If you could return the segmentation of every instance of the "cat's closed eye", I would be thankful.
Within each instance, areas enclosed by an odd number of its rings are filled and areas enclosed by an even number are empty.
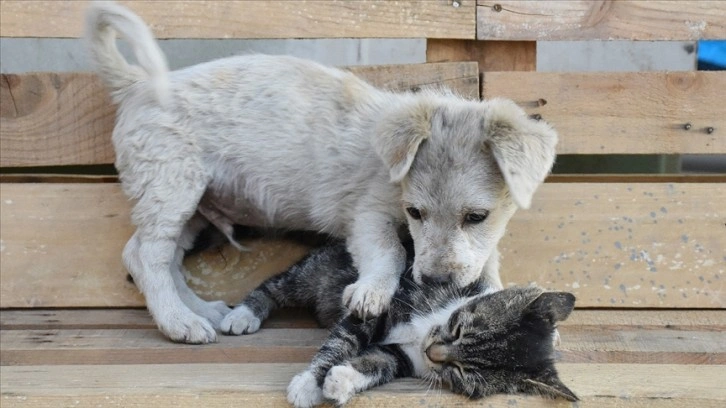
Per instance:
[[[462,335],[462,328],[461,330],[462,325],[461,324],[457,324],[452,331],[452,338],[455,340],[460,340]]]

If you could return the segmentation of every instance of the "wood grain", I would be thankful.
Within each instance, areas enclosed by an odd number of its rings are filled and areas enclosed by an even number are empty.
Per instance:
[[[315,328],[280,329],[264,329],[250,336],[219,336],[219,342],[202,346],[171,343],[156,328],[146,329],[108,329],[32,330],[5,330],[0,341],[0,361],[4,365],[142,364],[200,363],[303,363],[309,361],[327,337],[327,330]],[[705,364],[726,364],[726,331],[684,331],[664,329],[643,329],[635,327],[594,327],[562,326],[559,330],[563,341],[558,348],[558,360],[567,363]]]
[[[488,72],[483,75],[483,98],[502,97],[513,99],[531,114],[538,114],[553,125],[560,135],[558,154],[689,154],[705,154],[726,153],[726,117],[721,112],[722,89],[726,89],[726,73],[720,72],[566,73]],[[690,130],[685,130],[686,124],[690,124]]]
[[[115,119],[115,110],[102,83],[93,73],[30,73],[26,74],[3,74],[0,83],[0,159],[3,167],[22,166],[41,166],[106,164],[114,162],[114,152],[110,138]],[[434,84],[445,85],[467,97],[478,98],[479,92],[478,70],[476,64],[471,62],[456,63],[397,65],[370,67],[350,67],[351,71],[375,85],[392,90],[406,91]]]
[[[515,100],[532,114],[539,114],[554,125],[562,136],[558,148],[560,154],[649,154],[726,153],[726,118],[719,114],[720,89],[726,89],[726,74],[719,72],[626,73],[582,73],[486,72],[482,86],[484,97],[507,97]],[[91,74],[46,74],[5,75],[0,87],[3,94],[0,121],[0,157],[3,166],[32,166],[112,163],[114,157],[110,137],[115,113],[99,81]],[[447,84],[463,95],[472,96],[478,93],[475,63],[441,63],[352,69],[364,78],[383,87],[404,90],[440,83]],[[688,122],[690,130],[683,128]]]
[[[503,258],[502,277],[505,284],[524,284],[534,282],[551,289],[572,291],[578,298],[578,307],[672,307],[725,308],[724,287],[726,263],[723,204],[726,200],[724,183],[545,183],[535,196],[532,208],[515,215],[501,244]],[[141,297],[127,280],[119,255],[133,228],[129,224],[129,204],[116,184],[0,184],[0,215],[2,247],[0,254],[0,307],[126,307],[144,305]],[[188,258],[185,263],[190,272],[190,285],[204,297],[234,303],[268,276],[281,271],[304,254],[307,247],[300,243],[271,239],[245,242],[253,251],[243,254],[228,246]]]
[[[642,330],[665,329],[683,331],[726,331],[726,310],[658,310],[576,309],[565,322],[559,322],[559,327],[605,327],[609,330],[631,330],[635,328]],[[27,309],[25,310],[3,310],[0,316],[0,330],[71,330],[78,329],[87,330],[110,329],[152,329],[157,327],[145,309]],[[319,328],[309,313],[300,309],[277,310],[263,323],[263,328]]]
[[[69,330],[76,329],[89,330],[112,329],[152,329],[157,327],[146,309],[138,308],[128,309],[41,309],[3,310],[0,316],[0,330]],[[262,328],[320,328],[318,324],[307,310],[294,308],[274,311],[268,319],[263,323]],[[691,328],[702,330],[721,327],[717,322],[722,320],[721,315],[712,313],[721,311],[704,311],[703,314],[693,314],[686,316],[678,314],[669,318],[668,312],[660,319],[671,319],[683,323],[684,330]],[[726,310],[722,316],[726,320]],[[631,318],[638,319],[637,315]]]
[[[0,159],[2,167],[113,163],[114,153],[110,137],[115,118],[115,109],[102,83],[90,74],[64,73],[32,73],[23,75],[0,74]]]
[[[384,0],[370,0],[347,2],[324,0],[292,1],[281,0],[280,1],[165,1],[162,8],[157,1],[120,1],[142,18],[151,28],[157,38],[417,38],[475,38],[475,4],[473,0],[461,2],[460,7],[453,7],[450,1],[442,0],[403,1],[394,3]],[[0,25],[2,37],[79,37],[82,32],[84,14],[88,1],[25,1],[3,0]]]
[[[205,406],[212,408],[233,406],[286,407],[285,390],[292,376],[306,368],[305,364],[284,364],[169,364],[74,366],[0,366],[0,383],[4,408],[72,406],[82,408],[98,407],[143,407],[148,406],[178,408]],[[618,407],[659,408],[692,407],[722,407],[726,401],[722,381],[726,374],[726,366],[716,365],[583,364],[558,364],[561,380],[580,397],[577,407],[613,408]],[[418,379],[403,379],[368,391],[354,398],[348,406],[352,408],[375,407],[454,407],[472,403],[445,390],[428,392]],[[483,406],[551,407],[571,405],[560,400],[554,401],[532,396],[496,395],[476,403]]]
[[[523,1],[477,0],[477,39],[482,40],[677,40],[721,39],[726,37],[726,3],[719,1],[622,0],[538,1]]]
[[[536,42],[530,41],[488,41],[441,39],[427,39],[426,62],[476,61],[479,65],[480,72],[495,71],[536,71]]]

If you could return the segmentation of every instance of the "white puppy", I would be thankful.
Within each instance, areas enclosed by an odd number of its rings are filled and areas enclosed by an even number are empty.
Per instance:
[[[554,160],[557,135],[547,124],[529,119],[524,111],[508,100],[470,101],[445,92],[395,93],[377,89],[348,72],[292,57],[254,55],[223,59],[168,73],[165,59],[142,19],[119,5],[94,3],[87,15],[87,36],[98,73],[111,91],[119,110],[113,137],[120,180],[127,195],[136,200],[131,219],[138,228],[123,252],[124,260],[161,331],[174,340],[195,343],[215,342],[215,332],[228,308],[220,302],[204,302],[188,289],[181,274],[182,255],[200,229],[210,221],[231,238],[231,224],[319,231],[345,238],[360,274],[359,280],[345,290],[344,301],[358,315],[377,315],[386,310],[404,266],[405,252],[399,242],[398,229],[408,224],[417,255],[413,276],[419,281],[450,279],[462,287],[483,278],[499,288],[497,243],[516,207],[528,207],[535,189],[543,181]],[[129,65],[118,52],[115,41],[117,31],[131,43],[139,65]]]

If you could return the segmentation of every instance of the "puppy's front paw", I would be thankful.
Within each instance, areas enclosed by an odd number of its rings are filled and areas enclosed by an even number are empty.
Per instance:
[[[239,305],[225,316],[220,325],[222,332],[229,335],[251,334],[259,330],[261,323],[261,319],[257,318],[251,309],[244,305]]]
[[[203,344],[216,342],[216,332],[208,320],[191,312],[187,309],[168,312],[156,319],[160,329],[164,333],[173,341],[194,344]]]
[[[323,387],[323,393],[324,397],[335,401],[337,405],[344,405],[354,396],[357,391],[365,389],[366,381],[365,376],[350,366],[345,366],[339,365],[330,369],[325,379]]]
[[[298,408],[309,408],[321,404],[323,400],[323,396],[321,388],[317,384],[315,376],[309,371],[305,371],[295,376],[291,381],[287,389],[287,398],[288,402]]]
[[[397,288],[397,281],[387,282],[386,280],[362,281],[360,280],[346,287],[343,294],[343,303],[348,310],[359,318],[364,319],[378,316],[388,309],[392,298]]]

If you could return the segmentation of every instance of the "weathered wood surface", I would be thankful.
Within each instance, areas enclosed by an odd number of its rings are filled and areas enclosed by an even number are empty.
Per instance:
[[[3,167],[102,164],[113,163],[114,151],[110,140],[115,118],[115,110],[101,81],[92,73],[30,73],[26,74],[3,74],[0,83],[0,157]],[[366,67],[352,67],[348,69],[373,84],[388,89],[406,91],[434,84],[446,86],[465,96],[479,98],[479,77],[476,62],[454,62],[452,63],[400,65]]]
[[[726,116],[722,114],[722,90],[726,88],[726,74],[721,72],[563,73],[485,72],[483,78],[483,98],[504,97],[512,99],[532,114],[539,114],[554,126],[560,136],[557,153],[564,154],[590,153],[595,154],[700,154],[726,153]]]
[[[501,244],[503,257],[502,277],[505,284],[523,284],[535,282],[547,288],[573,291],[580,307],[678,307],[723,308],[726,304],[724,289],[726,258],[724,239],[724,207],[726,188],[724,183],[545,183],[536,194],[532,208],[515,215]],[[0,184],[0,211],[1,233],[0,307],[126,307],[143,305],[143,300],[126,276],[120,257],[123,246],[132,232],[129,222],[129,204],[117,184]],[[278,239],[245,241],[253,250],[242,254],[229,246],[187,258],[185,264],[190,271],[189,282],[202,296],[234,303],[268,276],[283,270],[307,251],[306,245]]]
[[[168,364],[73,366],[56,365],[24,367],[0,366],[0,384],[3,408],[72,406],[81,408],[102,406],[113,407],[217,407],[242,406],[267,407],[287,407],[285,390],[291,378],[306,368],[306,364],[276,364]],[[726,365],[558,364],[561,380],[581,398],[578,407],[636,407],[640,408],[721,407],[726,403],[726,392],[721,385],[726,374]],[[366,392],[354,398],[348,407],[447,407],[462,406],[467,400],[446,391],[427,391],[426,385],[415,379],[404,379]],[[535,407],[571,406],[570,403],[526,396],[498,395],[477,402],[476,406],[493,407],[504,406]]]
[[[3,167],[110,163],[114,162],[114,151],[110,139],[116,111],[102,82],[90,74],[58,73],[32,73],[28,74],[1,74],[0,87],[0,161]]]
[[[559,322],[559,327],[576,326],[586,328],[596,328],[605,327],[609,330],[627,329],[652,330],[705,331],[726,331],[726,310],[633,310],[611,309],[576,309],[565,322]],[[149,329],[157,328],[146,309],[135,308],[133,309],[43,309],[3,310],[0,314],[0,330],[89,330],[112,329]],[[285,309],[274,312],[263,324],[262,329],[285,328],[318,328],[318,325],[307,311],[300,309]]]
[[[561,0],[557,1],[477,0],[477,39],[484,40],[689,40],[726,38],[726,2],[720,1],[616,0]]]
[[[384,0],[372,0],[345,2],[327,0],[287,1],[254,0],[236,1],[165,1],[163,7],[153,1],[120,1],[140,16],[151,28],[157,38],[417,38],[475,38],[475,2],[463,1],[458,7],[453,7],[450,1],[442,0],[401,1],[394,3]],[[1,7],[0,35],[4,37],[78,37],[82,34],[84,14],[88,1],[28,1],[2,0]]]
[[[536,71],[536,42],[530,41],[487,41],[444,39],[427,39],[426,60],[429,62],[477,61],[480,72],[495,71]]]
[[[219,342],[202,346],[171,343],[155,328],[140,329],[3,330],[0,340],[0,361],[3,365],[131,364],[212,363],[302,363],[310,360],[327,336],[327,330],[316,328],[269,328],[247,336],[219,336]],[[637,327],[581,326],[566,325],[559,328],[562,340],[558,353],[560,361],[570,363],[701,364],[726,364],[726,332],[713,330],[707,331],[684,331],[668,329],[642,329]]]

